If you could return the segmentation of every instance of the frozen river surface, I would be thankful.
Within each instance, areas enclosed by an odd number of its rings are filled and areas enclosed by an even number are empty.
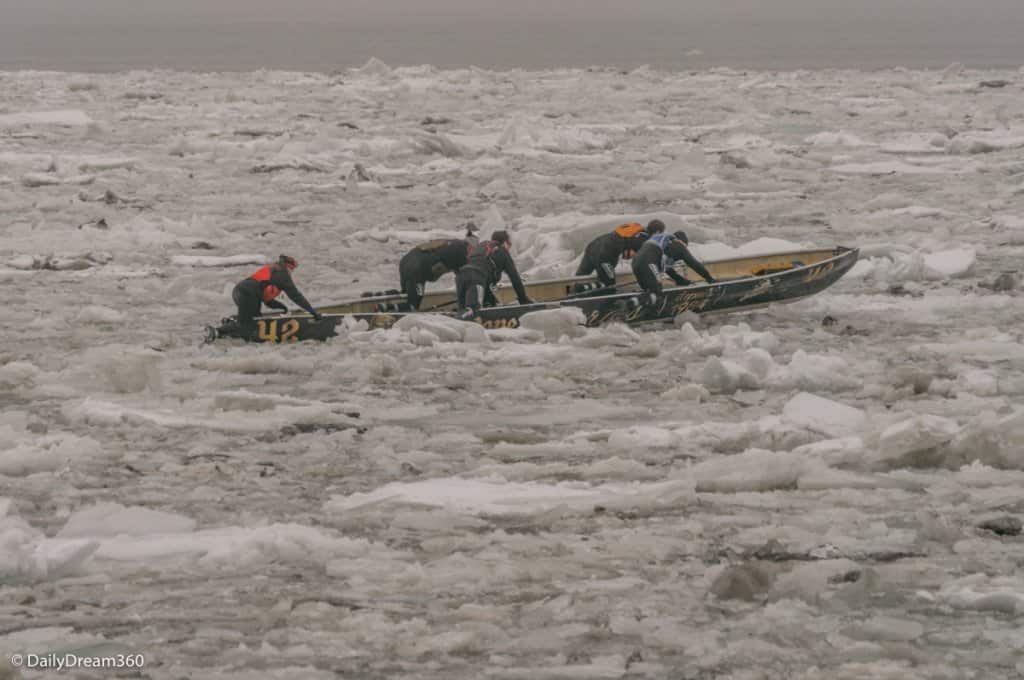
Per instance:
[[[19,677],[5,664],[10,653],[145,654],[142,672],[68,672],[60,676],[214,680],[355,678],[988,679],[1024,676],[1024,583],[1019,518],[1024,512],[1024,352],[1018,270],[1024,246],[1024,81],[1018,71],[745,72],[396,70],[373,61],[362,69],[337,74],[132,72],[102,75],[25,72],[0,73],[0,277],[7,291],[0,348],[0,677]],[[700,257],[839,244],[863,248],[857,269],[824,293],[793,305],[712,320],[682,319],[660,330],[555,328],[464,334],[457,329],[370,331],[354,327],[328,343],[280,346],[199,345],[201,326],[233,312],[229,290],[261,261],[287,252],[300,260],[296,281],[315,305],[395,285],[398,259],[415,241],[458,233],[464,221],[510,229],[525,278],[571,273],[586,241],[621,221],[657,217],[688,230]],[[20,669],[23,678],[55,678],[52,669]]]

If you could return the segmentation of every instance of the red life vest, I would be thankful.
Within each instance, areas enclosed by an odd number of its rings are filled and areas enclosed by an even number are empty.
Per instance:
[[[277,287],[268,283],[275,265],[268,265],[261,268],[254,273],[249,278],[257,281],[261,283],[261,293],[263,302],[269,302],[275,299],[281,294],[281,290]]]

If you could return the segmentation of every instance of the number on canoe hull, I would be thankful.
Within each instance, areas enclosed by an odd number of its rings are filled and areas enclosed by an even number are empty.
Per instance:
[[[481,317],[477,317],[473,320],[487,329],[510,328],[515,328],[519,327],[519,322],[517,318],[504,318],[483,320]]]
[[[299,339],[296,336],[300,327],[298,319],[287,319],[279,322],[278,319],[258,320],[258,338],[263,341],[276,343],[279,342],[295,342]]]

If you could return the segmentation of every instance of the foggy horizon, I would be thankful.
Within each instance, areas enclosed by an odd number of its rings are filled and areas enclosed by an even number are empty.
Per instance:
[[[203,2],[139,3],[126,0],[94,0],[86,5],[71,0],[13,1],[0,2],[0,70],[31,69],[101,71],[154,68],[190,70],[249,70],[253,69],[318,70],[356,66],[375,56],[393,65],[432,64],[441,67],[533,68],[650,65],[673,68],[724,66],[777,69],[836,67],[851,68],[939,68],[957,60],[975,68],[1014,67],[1024,64],[1024,6],[1012,0],[995,0],[974,7],[961,0],[915,0],[848,3],[837,0],[777,0],[769,4],[748,0],[696,0],[681,4],[667,0],[642,0],[627,6],[607,0],[527,1],[513,4],[489,0],[433,0],[427,3],[398,0],[362,1],[299,0],[287,5],[272,0]]]

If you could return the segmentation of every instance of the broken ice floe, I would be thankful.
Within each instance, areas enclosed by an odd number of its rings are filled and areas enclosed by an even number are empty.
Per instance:
[[[223,256],[204,256],[176,255],[171,258],[172,263],[178,265],[197,267],[228,267],[252,264],[265,264],[270,261],[264,255],[256,254],[239,254],[241,255]]]

